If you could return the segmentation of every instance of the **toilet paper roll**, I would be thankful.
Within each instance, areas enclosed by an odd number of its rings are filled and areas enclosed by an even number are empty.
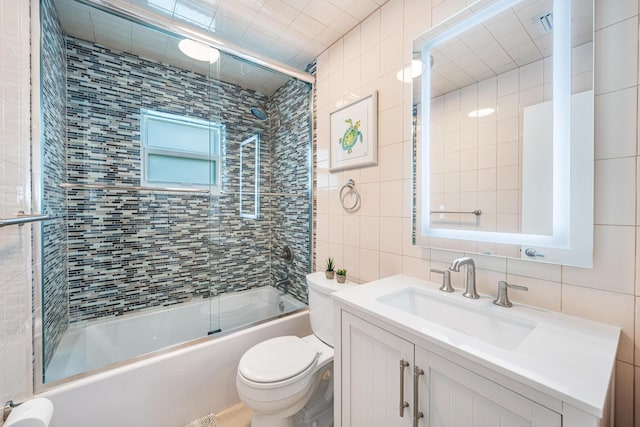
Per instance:
[[[54,408],[52,402],[45,398],[35,398],[25,402],[14,408],[12,410],[5,422],[4,427],[48,427],[52,417]]]

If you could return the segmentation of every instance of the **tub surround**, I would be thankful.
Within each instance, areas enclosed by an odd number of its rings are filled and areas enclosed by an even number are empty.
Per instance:
[[[66,244],[67,226],[67,196],[65,190],[58,185],[67,181],[66,116],[67,111],[66,76],[66,59],[65,40],[62,28],[51,0],[43,0],[41,4],[42,33],[41,90],[42,116],[42,170],[47,179],[43,180],[42,212],[51,218],[43,223],[42,286],[44,300],[48,302],[43,308],[43,325],[44,335],[48,337],[44,347],[44,365],[48,364],[69,322],[68,299],[68,249]]]

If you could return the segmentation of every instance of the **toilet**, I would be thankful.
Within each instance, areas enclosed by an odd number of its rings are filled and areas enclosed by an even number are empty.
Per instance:
[[[236,379],[237,390],[241,400],[254,413],[251,427],[328,427],[333,425],[333,305],[331,293],[350,287],[352,283],[339,284],[334,280],[325,279],[325,272],[316,272],[306,276],[308,287],[310,320],[313,334],[302,338],[294,336],[282,336],[266,340],[254,346],[244,353],[239,363]]]

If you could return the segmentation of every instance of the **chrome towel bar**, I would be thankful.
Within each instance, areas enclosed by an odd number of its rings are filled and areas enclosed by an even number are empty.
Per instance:
[[[431,210],[430,213],[433,214],[472,214],[476,216],[480,216],[483,212],[479,209],[475,209],[477,210],[469,211],[451,211],[441,210],[443,211],[437,210]]]
[[[16,218],[8,218],[0,219],[0,227],[12,225],[18,225],[20,226],[26,223],[39,221],[43,221],[49,219],[49,215],[33,214],[25,214],[24,211],[18,211]]]

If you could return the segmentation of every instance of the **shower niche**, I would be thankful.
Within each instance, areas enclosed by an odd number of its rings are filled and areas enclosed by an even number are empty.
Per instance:
[[[168,30],[171,16],[149,10],[154,26],[90,6],[91,1],[40,0],[40,102],[42,134],[37,168],[42,171],[41,209],[54,219],[43,225],[39,241],[42,267],[41,300],[42,341],[36,343],[36,364],[42,388],[155,351],[273,317],[307,306],[305,275],[310,271],[311,249],[311,74],[292,77],[197,42],[200,60],[185,55],[185,38]],[[284,243],[297,254],[292,263],[285,263],[276,251]],[[289,279],[286,296],[275,284],[285,268]],[[192,23],[186,24],[198,35],[206,31]]]

